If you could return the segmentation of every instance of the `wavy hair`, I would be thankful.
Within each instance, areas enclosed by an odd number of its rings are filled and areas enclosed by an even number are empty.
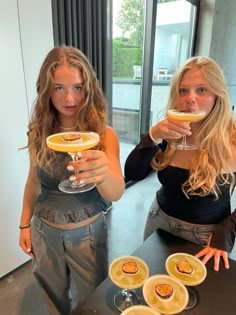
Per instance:
[[[57,117],[58,113],[51,101],[51,94],[54,74],[57,67],[66,64],[76,68],[80,71],[84,81],[83,90],[83,99],[76,113],[76,129],[79,131],[92,131],[97,132],[100,136],[104,133],[107,122],[107,103],[100,86],[94,70],[87,58],[79,49],[68,46],[60,46],[52,49],[47,55],[41,67],[36,85],[37,89],[37,94],[28,128],[28,149],[32,162],[42,167],[47,167],[55,158],[55,153],[46,146],[46,137],[59,131],[59,125]],[[103,149],[101,144],[98,146]]]
[[[231,192],[234,182],[234,175],[230,169],[229,162],[232,158],[231,146],[236,144],[236,125],[233,116],[224,76],[223,72],[219,65],[213,60],[207,57],[197,56],[189,59],[181,66],[177,69],[172,79],[171,83],[169,99],[166,109],[166,116],[168,109],[176,108],[176,102],[179,96],[179,87],[184,74],[188,70],[195,68],[200,69],[207,81],[210,89],[216,96],[216,100],[212,110],[202,124],[197,137],[198,150],[194,159],[190,173],[189,179],[182,185],[182,190],[188,198],[190,195],[205,196],[211,193],[218,199],[219,195],[219,185],[229,184]],[[165,152],[158,151],[152,162],[152,168],[159,170],[167,167],[175,151],[170,141]]]

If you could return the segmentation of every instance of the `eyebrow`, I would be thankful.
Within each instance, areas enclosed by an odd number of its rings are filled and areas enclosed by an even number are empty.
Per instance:
[[[208,87],[210,86],[206,83],[201,83],[193,86],[196,87],[200,87],[205,86],[203,87]],[[180,84],[179,87],[186,87],[188,88],[193,85],[184,84]]]
[[[74,86],[78,85],[82,85],[85,83],[83,82],[79,82],[72,85]],[[54,85],[66,85],[62,83],[61,83],[53,82]]]

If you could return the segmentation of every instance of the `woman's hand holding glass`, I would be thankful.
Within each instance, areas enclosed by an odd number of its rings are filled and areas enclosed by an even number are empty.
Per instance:
[[[191,128],[189,124],[188,123],[176,120],[171,117],[166,117],[153,126],[152,127],[152,136],[156,139],[174,140],[181,139],[184,135],[191,136]]]
[[[67,169],[70,171],[75,171],[76,174],[71,175],[70,178],[71,181],[77,181],[81,184],[85,184],[94,183],[98,185],[104,181],[107,178],[109,169],[109,162],[105,152],[98,150],[85,150],[77,153],[78,157],[78,161],[70,161]]]

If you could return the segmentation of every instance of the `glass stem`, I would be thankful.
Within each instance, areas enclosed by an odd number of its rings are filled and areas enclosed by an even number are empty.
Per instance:
[[[70,155],[73,161],[76,162],[80,159],[79,158],[76,153],[73,153],[69,152]],[[76,180],[72,182],[72,185],[75,186],[83,186],[83,184],[80,184],[79,181]],[[75,170],[74,172],[75,176],[77,174],[79,174],[79,170]]]
[[[182,139],[182,144],[184,148],[186,145],[186,135],[184,135]]]

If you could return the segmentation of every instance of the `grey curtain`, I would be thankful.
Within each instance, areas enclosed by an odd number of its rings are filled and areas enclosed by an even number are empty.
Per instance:
[[[68,45],[76,47],[83,51],[90,61],[94,68],[108,102],[110,108],[112,105],[112,0],[51,0],[52,8],[54,43],[55,46],[62,45]],[[112,124],[112,114],[110,110],[109,119]]]

